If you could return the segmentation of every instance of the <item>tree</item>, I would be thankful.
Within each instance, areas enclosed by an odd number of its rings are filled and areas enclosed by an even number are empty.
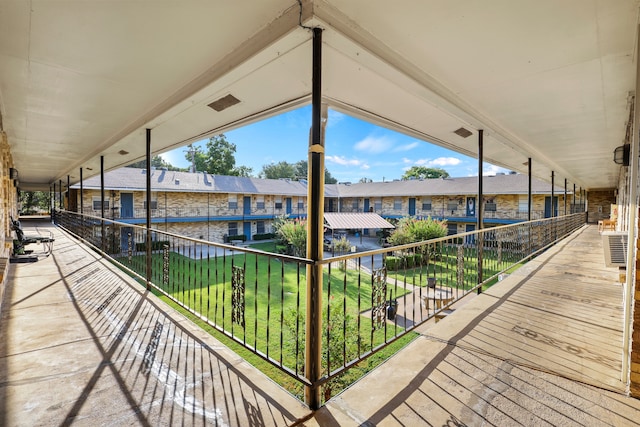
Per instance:
[[[359,183],[368,183],[373,182],[373,180],[369,178],[365,177],[364,177],[359,180]]]
[[[413,166],[407,170],[402,177],[402,179],[422,179],[447,178],[449,177],[449,173],[445,170],[440,168],[431,168],[423,166]]]
[[[205,148],[195,147],[190,143],[189,149],[185,155],[186,160],[195,164],[195,170],[219,175],[240,176],[250,176],[252,169],[245,166],[235,167],[235,159],[236,145],[228,141],[223,133],[219,135],[212,137],[207,142]]]
[[[29,192],[21,191],[19,195],[19,201],[21,208],[21,214],[27,214],[45,212],[49,212],[50,194],[47,192],[37,191]]]
[[[260,178],[273,179],[287,178],[295,180],[296,178],[297,170],[294,164],[291,164],[285,161],[281,161],[277,163],[272,163],[268,165],[264,165],[259,175]]]
[[[157,168],[165,168],[172,171],[179,171],[184,170],[173,165],[166,161],[159,155],[154,155],[151,160],[151,166]],[[129,165],[126,167],[137,168],[142,168],[142,169],[146,168],[146,160],[142,160]]]
[[[281,161],[277,163],[272,163],[268,165],[264,165],[259,175],[260,178],[275,179],[286,178],[294,180],[307,179],[308,175],[308,162],[305,160],[301,160],[293,164],[286,161]],[[332,176],[329,171],[325,167],[325,183],[332,184],[337,183],[337,179]]]
[[[278,237],[287,243],[291,247],[292,255],[300,257],[304,257],[306,254],[307,228],[305,220],[296,219],[292,220],[287,218],[279,218],[277,222],[274,226],[275,232]]]

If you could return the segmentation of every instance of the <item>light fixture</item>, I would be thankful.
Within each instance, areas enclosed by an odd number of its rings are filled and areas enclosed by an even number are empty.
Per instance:
[[[614,163],[619,164],[625,166],[629,166],[630,152],[630,144],[626,144],[618,147],[614,150],[614,157],[613,159]]]
[[[9,178],[15,180],[19,179],[18,178],[18,170],[14,168],[10,168],[9,171]]]

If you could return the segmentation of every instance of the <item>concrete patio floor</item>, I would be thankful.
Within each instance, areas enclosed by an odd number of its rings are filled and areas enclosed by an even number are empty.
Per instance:
[[[121,425],[315,426],[432,425],[443,426],[638,425],[640,421],[640,400],[625,397],[625,385],[620,381],[622,326],[622,286],[617,282],[618,270],[604,267],[601,242],[595,226],[585,227],[521,268],[483,294],[461,302],[454,313],[436,324],[432,320],[419,328],[420,336],[400,352],[314,413],[241,358],[151,294],[96,253],[50,224],[29,225],[24,228],[53,230],[57,242],[50,257],[31,264],[12,264],[0,314],[0,426]]]

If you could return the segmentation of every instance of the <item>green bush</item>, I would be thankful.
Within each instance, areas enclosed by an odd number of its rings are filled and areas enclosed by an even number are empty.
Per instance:
[[[387,271],[395,271],[401,268],[402,258],[394,256],[387,256],[385,260],[385,265],[387,269]]]
[[[275,238],[275,234],[273,233],[262,233],[258,234],[254,234],[253,236],[253,240],[257,241],[262,240],[266,240]]]
[[[246,236],[244,235],[231,235],[233,236],[224,235],[223,238],[224,239],[224,243],[230,243],[233,241],[242,241],[242,242],[246,241]]]

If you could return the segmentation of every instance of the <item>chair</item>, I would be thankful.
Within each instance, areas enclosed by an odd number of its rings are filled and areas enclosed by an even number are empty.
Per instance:
[[[33,262],[37,261],[39,257],[47,257],[52,253],[54,239],[52,234],[50,231],[48,236],[44,235],[25,235],[22,229],[20,222],[12,217],[10,217],[11,227],[16,235],[16,239],[13,240],[13,249],[10,262],[14,263],[19,262]],[[43,248],[41,252],[34,252],[34,250],[25,249],[26,246],[34,243],[43,245]]]

